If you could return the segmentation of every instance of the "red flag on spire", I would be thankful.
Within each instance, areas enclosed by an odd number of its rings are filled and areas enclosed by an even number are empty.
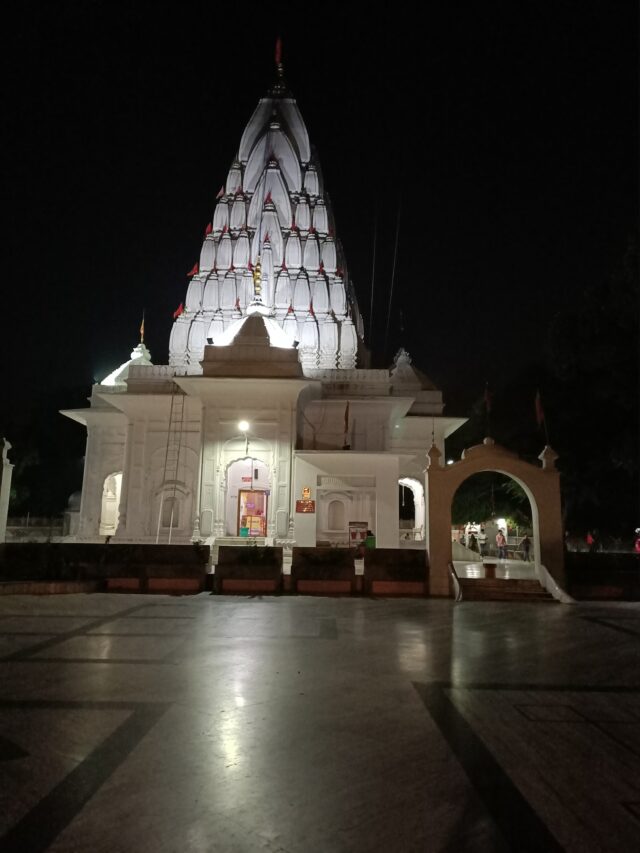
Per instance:
[[[275,62],[276,66],[280,65],[282,61],[282,39],[278,36],[276,41],[275,48]]]
[[[213,223],[209,222],[205,230],[205,236],[207,236],[212,233],[213,229],[212,224]]]
[[[177,309],[173,312],[173,318],[176,319],[184,312],[184,308],[183,303],[180,303],[180,304]]]
[[[216,196],[216,200],[221,198],[224,194],[224,185],[222,185]]]
[[[193,267],[187,274],[188,277],[193,277],[193,276],[198,274],[199,270],[199,266],[197,261]]]
[[[541,396],[538,388],[536,392],[535,401],[535,406],[536,420],[539,427],[545,422],[545,417],[544,412],[541,401]]]

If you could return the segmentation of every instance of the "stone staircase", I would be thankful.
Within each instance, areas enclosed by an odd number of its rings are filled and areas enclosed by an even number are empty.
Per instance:
[[[454,587],[456,591],[456,601],[509,601],[525,603],[552,603],[556,601],[550,593],[545,590],[537,580],[531,579],[477,578],[467,578],[458,576],[453,565],[449,564],[450,572],[454,581]]]

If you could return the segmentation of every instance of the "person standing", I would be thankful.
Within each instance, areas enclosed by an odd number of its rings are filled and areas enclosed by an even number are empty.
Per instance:
[[[526,533],[521,541],[520,546],[522,550],[523,556],[523,560],[528,562],[530,559],[531,541]]]
[[[478,542],[481,556],[487,556],[487,535],[485,531],[484,527],[481,527],[478,536]]]
[[[496,544],[498,552],[498,559],[507,559],[507,542],[506,538],[502,529],[500,529],[496,535]]]

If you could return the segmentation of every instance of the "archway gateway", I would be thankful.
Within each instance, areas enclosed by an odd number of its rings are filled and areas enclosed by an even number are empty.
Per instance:
[[[430,569],[430,595],[447,596],[451,595],[448,565],[452,558],[451,527],[451,508],[454,495],[461,484],[474,474],[490,471],[504,474],[517,482],[524,490],[530,500],[534,537],[534,553],[536,557],[536,569],[543,564],[561,589],[565,586],[563,540],[559,474],[555,467],[556,453],[547,445],[540,455],[541,468],[519,459],[517,455],[498,445],[489,437],[481,444],[465,450],[460,461],[443,467],[440,463],[441,452],[433,445],[427,455],[426,487],[427,521],[427,547]]]

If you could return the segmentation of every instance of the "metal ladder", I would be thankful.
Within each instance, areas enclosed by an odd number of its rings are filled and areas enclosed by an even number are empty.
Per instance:
[[[165,499],[170,498],[172,502],[168,534],[168,543],[171,543],[176,497],[176,491],[182,443],[182,436],[184,424],[184,408],[185,394],[174,381],[172,389],[169,421],[165,454],[163,477],[161,485],[161,496],[158,517],[156,536],[156,544],[159,544],[162,516]]]

